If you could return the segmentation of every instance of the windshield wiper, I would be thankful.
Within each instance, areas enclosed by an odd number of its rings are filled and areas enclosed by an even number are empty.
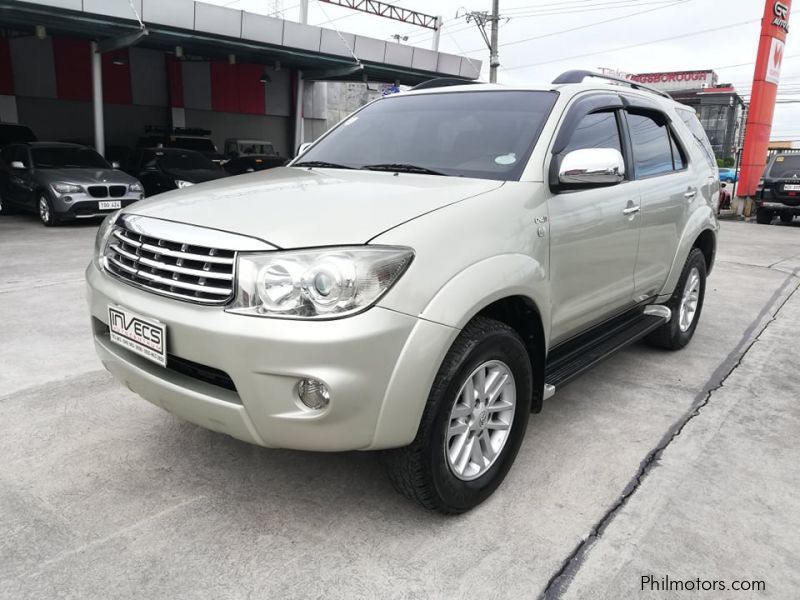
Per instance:
[[[352,169],[353,167],[325,161],[302,161],[304,162],[295,163],[292,167],[310,167],[325,168],[348,169]]]
[[[367,170],[399,172],[423,174],[442,176],[448,176],[445,173],[412,164],[398,163],[387,163],[383,164],[379,164],[365,165],[360,168]]]

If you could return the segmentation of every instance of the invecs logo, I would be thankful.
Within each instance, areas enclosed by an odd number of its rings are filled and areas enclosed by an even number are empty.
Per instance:
[[[772,22],[773,25],[781,28],[788,33],[788,25],[789,7],[782,2],[778,1],[774,5],[773,10],[775,17]]]
[[[163,352],[163,347],[162,330],[158,327],[151,324],[136,317],[131,317],[128,321],[125,314],[113,307],[109,307],[110,325],[111,331],[138,342],[158,352]]]

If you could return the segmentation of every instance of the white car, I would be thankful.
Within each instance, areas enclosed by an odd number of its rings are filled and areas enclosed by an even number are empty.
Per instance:
[[[105,367],[135,392],[178,417],[257,445],[317,451],[381,450],[396,488],[425,507],[452,514],[470,510],[490,495],[509,471],[524,436],[528,419],[559,386],[630,342],[644,337],[663,348],[678,349],[689,342],[697,325],[716,246],[719,183],[707,141],[692,110],[637,84],[584,80],[588,72],[569,72],[550,85],[508,88],[496,85],[435,86],[375,100],[325,135],[287,167],[209,183],[140,202],[108,219],[98,233],[95,257],[86,272],[95,345]]]

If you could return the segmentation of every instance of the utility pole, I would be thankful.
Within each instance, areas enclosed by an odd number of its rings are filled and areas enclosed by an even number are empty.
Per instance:
[[[496,83],[497,79],[497,70],[500,65],[499,58],[499,22],[501,18],[499,12],[499,0],[493,0],[491,13],[484,11],[476,11],[466,12],[465,17],[467,23],[474,22],[476,25],[490,52],[490,83]],[[487,22],[490,26],[490,33],[487,35],[486,28]]]
[[[497,83],[497,70],[499,66],[498,41],[499,31],[499,0],[493,0],[491,22],[490,55],[490,83]]]

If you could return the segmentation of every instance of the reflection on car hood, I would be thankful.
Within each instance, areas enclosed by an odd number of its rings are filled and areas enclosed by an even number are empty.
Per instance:
[[[174,179],[184,180],[193,183],[200,183],[210,181],[228,176],[228,173],[219,169],[170,169],[164,171],[167,175],[176,178]]]
[[[48,168],[36,168],[34,175],[36,181],[40,184],[49,184],[62,182],[67,183],[73,183],[81,185],[102,184],[131,184],[137,181],[135,178],[121,171],[113,169],[81,168],[64,168],[60,169]]]
[[[353,244],[364,243],[382,232],[433,210],[500,187],[504,182],[462,178],[380,172],[278,167],[268,171],[257,172],[158,195],[151,199],[138,202],[124,212],[187,223],[244,234],[259,238],[281,248]]]

